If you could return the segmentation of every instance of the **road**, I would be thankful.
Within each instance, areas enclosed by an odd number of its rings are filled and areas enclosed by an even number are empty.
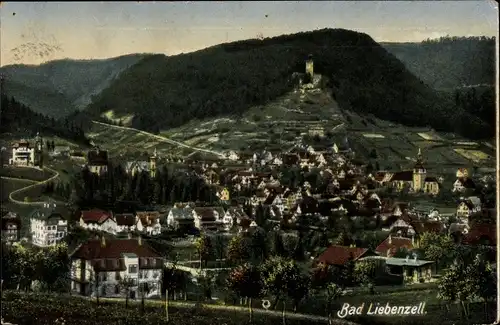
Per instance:
[[[9,200],[14,203],[16,204],[28,206],[33,205],[40,205],[45,203],[47,203],[42,201],[40,202],[29,202],[19,201],[13,198],[13,195],[17,194],[26,190],[37,186],[41,186],[54,180],[58,178],[59,177],[59,173],[55,170],[52,169],[48,167],[43,168],[55,174],[51,177],[43,181],[34,181],[35,183],[14,191],[9,194]]]
[[[93,123],[109,127],[125,130],[129,130],[137,132],[148,136],[153,137],[164,142],[182,147],[190,149],[196,151],[209,153],[214,154],[222,158],[225,158],[224,154],[214,151],[208,149],[200,148],[195,147],[187,145],[181,142],[176,141],[159,135],[154,134],[134,128],[122,126],[118,126],[105,123],[96,121],[92,121]]]

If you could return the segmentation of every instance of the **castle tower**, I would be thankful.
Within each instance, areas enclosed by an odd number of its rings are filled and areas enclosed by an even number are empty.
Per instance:
[[[418,152],[417,159],[417,160],[413,170],[413,190],[415,191],[419,191],[423,189],[424,187],[425,180],[426,174],[426,170],[424,166],[423,165],[423,161],[420,147]]]
[[[153,155],[150,158],[150,177],[153,178],[156,176],[157,164],[157,159],[158,157],[156,148],[155,147]]]
[[[306,76],[307,74],[311,81],[312,82],[314,74],[314,69],[313,58],[311,54],[310,54],[307,59],[306,62],[306,72],[305,70]]]
[[[43,168],[43,140],[38,131],[37,134],[35,138],[35,165],[41,167],[39,168]]]

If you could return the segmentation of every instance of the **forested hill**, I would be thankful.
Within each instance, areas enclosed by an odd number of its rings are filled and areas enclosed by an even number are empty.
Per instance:
[[[107,87],[114,78],[127,68],[131,66],[141,59],[147,56],[142,53],[101,60],[77,60],[67,59],[51,61],[40,65],[30,65],[18,64],[1,67],[0,72],[5,79],[5,94],[28,106],[33,110],[42,114],[57,118],[64,117],[77,110],[85,108],[91,101],[91,97]]]
[[[380,43],[383,47],[403,62],[410,71],[427,84],[436,89],[441,89],[446,90],[464,86],[489,84],[494,86],[495,82],[496,46],[494,37],[443,37],[438,39],[428,40],[418,43]]]
[[[8,133],[28,138],[33,136],[38,132],[44,135],[53,135],[81,144],[88,145],[89,143],[85,136],[82,128],[68,120],[56,120],[33,111],[28,107],[20,103],[15,98],[9,98],[5,95],[1,95],[0,112],[0,136],[4,135]]]
[[[340,29],[326,29],[259,40],[255,39],[223,44],[195,52],[169,57],[158,55],[145,58],[125,71],[94,99],[87,109],[94,119],[111,110],[119,114],[134,115],[133,127],[154,132],[183,124],[190,120],[225,115],[239,115],[252,106],[266,103],[292,90],[296,82],[291,77],[294,72],[303,72],[305,60],[309,54],[313,54],[315,71],[325,76],[330,80],[327,87],[342,108],[355,111],[361,114],[369,113],[381,118],[409,125],[431,126],[439,130],[456,131],[470,137],[486,136],[483,123],[477,118],[455,107],[449,97],[440,95],[408,71],[403,64],[366,34]]]

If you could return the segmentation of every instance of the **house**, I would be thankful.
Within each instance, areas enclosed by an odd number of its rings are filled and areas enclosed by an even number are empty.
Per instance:
[[[24,139],[16,143],[12,146],[12,158],[9,159],[9,165],[26,166],[33,166],[35,163],[35,148],[31,146],[29,142]]]
[[[81,211],[79,226],[85,229],[98,231],[102,231],[110,233],[115,234],[117,230],[117,225],[115,220],[111,212],[101,210],[97,209],[92,209],[94,210]]]
[[[367,248],[350,247],[337,245],[333,245],[328,248],[320,255],[316,259],[316,264],[321,265],[329,265],[342,266],[350,259],[356,261],[361,258],[367,256],[371,256],[376,255],[374,252]]]
[[[2,216],[1,225],[1,237],[5,242],[10,243],[16,242],[20,240],[21,222],[21,217],[17,214],[12,212],[8,212]]]
[[[474,182],[471,178],[465,177],[460,177],[454,182],[452,192],[457,193],[463,193],[468,190],[473,190],[477,187],[476,186]]]
[[[220,213],[217,208],[211,207],[195,207],[193,210],[194,222],[194,226],[200,230],[209,231],[217,231],[222,227],[222,223],[221,219],[224,215],[224,212]]]
[[[69,156],[71,150],[72,149],[68,146],[56,145],[58,146],[55,146],[53,151],[50,152],[50,155],[53,156]]]
[[[240,159],[237,153],[233,151],[229,151],[225,153],[225,155],[226,159],[234,161],[236,161]]]
[[[184,204],[176,204],[169,212],[167,216],[167,226],[176,229],[191,229],[194,225],[194,221],[195,219],[193,213],[193,209],[190,205]]]
[[[391,234],[381,243],[377,247],[375,250],[380,256],[388,257],[392,257],[397,251],[401,249],[412,250],[414,246],[415,242],[413,238],[408,238],[404,237],[394,236]]]
[[[229,190],[225,187],[221,187],[217,192],[217,198],[218,196],[221,201],[229,201],[230,199],[230,195]]]
[[[94,150],[90,150],[87,154],[87,166],[90,172],[97,174],[107,173],[108,161],[108,152],[106,151],[101,150],[98,148]]]
[[[233,226],[238,225],[243,225],[247,222],[245,221],[250,221],[251,219],[245,212],[242,207],[236,206],[232,206],[234,207],[229,207],[225,213],[224,214],[222,218],[223,229],[227,231],[231,229]]]
[[[497,241],[496,224],[484,223],[475,223],[470,226],[470,228],[463,238],[463,244],[473,245],[496,246]]]
[[[124,168],[125,172],[128,174],[133,176],[140,173],[145,172],[149,173],[150,171],[150,163],[147,161],[129,161],[125,163]]]
[[[121,285],[125,279],[130,281],[129,294],[132,299],[140,296],[140,286],[147,286],[147,293],[144,298],[161,297],[161,284],[163,264],[163,258],[140,238],[136,239],[107,239],[103,238],[90,240],[79,246],[71,256],[71,291],[82,295],[99,296],[104,297],[123,296],[124,291]]]
[[[136,216],[132,213],[117,213],[119,214],[114,214],[114,218],[116,223],[116,233],[128,232],[132,232],[136,230],[137,223],[136,218]]]
[[[137,231],[146,233],[153,236],[161,234],[161,230],[160,213],[157,211],[144,211],[142,212],[136,212],[136,227]]]
[[[416,254],[412,256],[408,256],[404,258],[372,256],[362,258],[361,260],[383,260],[388,270],[388,273],[392,275],[401,275],[405,284],[424,282],[429,282],[432,278],[434,261],[419,260]]]
[[[475,214],[477,214],[481,212],[481,202],[475,197],[470,197],[466,199],[463,199],[459,202],[456,213],[457,217],[460,217],[467,218]]]
[[[32,243],[37,246],[43,247],[52,246],[59,242],[67,235],[68,229],[68,222],[66,218],[69,213],[63,208],[59,207],[55,204],[51,203],[44,203],[43,207],[36,210],[30,215],[30,230],[32,238]]]

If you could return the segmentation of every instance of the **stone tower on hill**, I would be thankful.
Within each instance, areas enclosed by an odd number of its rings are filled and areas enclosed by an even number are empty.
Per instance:
[[[314,73],[314,69],[313,58],[311,54],[310,54],[307,59],[306,62],[306,75],[308,75],[309,80],[313,80]]]

